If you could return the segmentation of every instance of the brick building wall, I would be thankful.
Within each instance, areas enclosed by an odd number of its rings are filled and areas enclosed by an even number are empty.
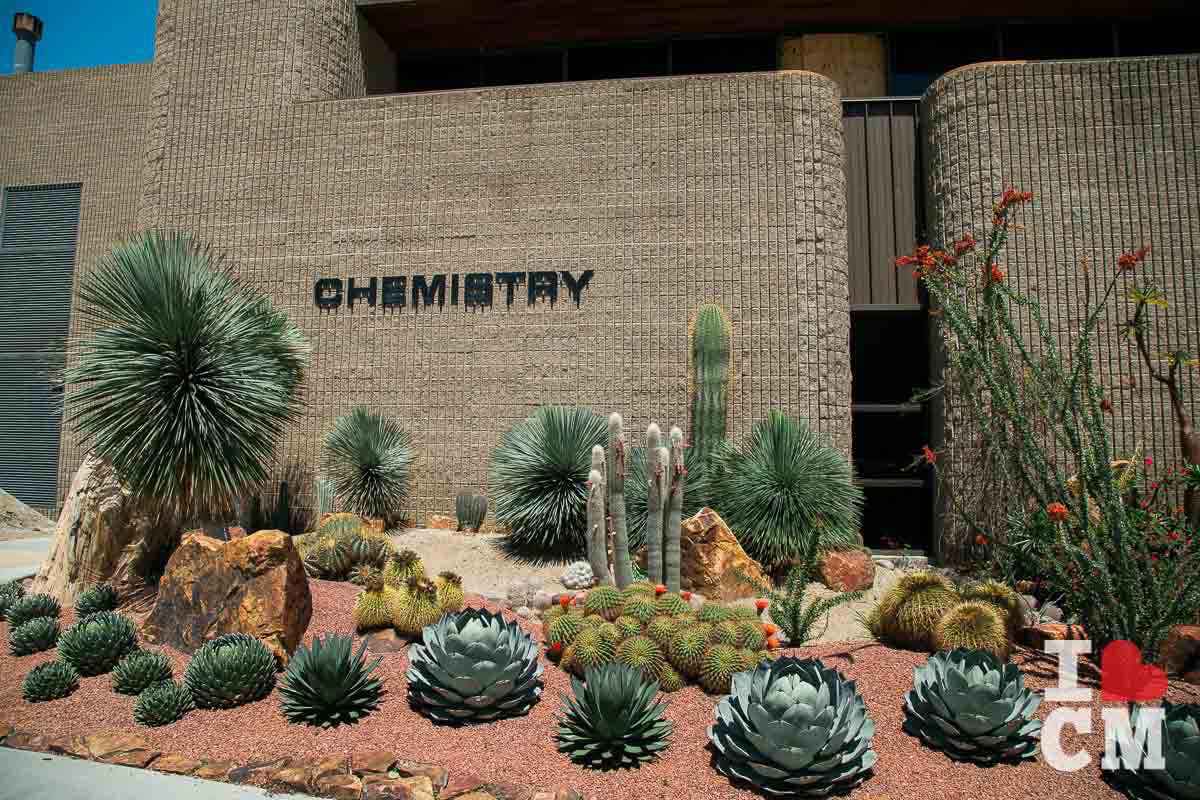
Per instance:
[[[1096,61],[980,64],[944,76],[927,93],[923,106],[930,230],[933,241],[951,241],[969,229],[982,239],[995,196],[1007,185],[1034,192],[1035,200],[1019,212],[1022,229],[1014,232],[1002,257],[1009,279],[1023,292],[1036,295],[1065,348],[1086,311],[1081,265],[1085,260],[1101,286],[1113,273],[1117,255],[1149,243],[1153,255],[1138,272],[1149,272],[1168,294],[1170,310],[1156,314],[1151,342],[1162,348],[1200,352],[1200,110],[1200,56]],[[1131,343],[1116,334],[1129,309],[1125,297],[1131,284],[1124,280],[1100,327],[1096,351],[1099,375],[1113,404],[1117,453],[1130,456],[1139,451],[1153,458],[1157,475],[1180,460],[1167,394],[1150,381]],[[958,396],[951,390],[945,398],[945,440],[951,493],[983,520],[997,526],[1007,505],[996,497],[1020,500],[1016,488],[989,486],[987,470],[979,465],[976,435],[965,414],[976,398]],[[950,514],[943,539],[948,556],[962,551],[965,528]],[[1184,395],[1191,398],[1193,414],[1200,412],[1200,371],[1190,369]]]
[[[324,436],[337,416],[361,403],[398,419],[414,435],[418,464],[411,511],[418,517],[451,510],[457,490],[485,486],[489,455],[503,431],[544,403],[582,404],[603,413],[619,409],[635,432],[650,422],[688,424],[688,317],[703,301],[721,302],[734,322],[730,433],[739,436],[774,407],[807,420],[850,453],[848,319],[840,104],[836,85],[821,76],[797,72],[600,82],[366,98],[356,14],[346,0],[202,3],[195,0],[162,0],[151,86],[143,69],[139,86],[149,92],[138,207],[140,224],[189,231],[225,252],[234,270],[294,318],[313,344],[304,417],[284,436],[276,473],[304,476],[290,487],[304,504]],[[528,304],[523,289],[509,308],[500,289],[490,310],[453,305],[385,310],[380,304],[322,311],[313,302],[316,279],[481,273],[595,271],[577,307],[563,286],[557,302]],[[83,454],[69,436],[62,457],[61,492]]]

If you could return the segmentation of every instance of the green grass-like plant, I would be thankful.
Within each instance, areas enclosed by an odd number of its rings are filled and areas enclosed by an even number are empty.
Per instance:
[[[410,476],[415,456],[410,435],[395,421],[360,406],[337,419],[326,438],[323,459],[323,471],[332,482],[343,506],[365,517],[388,518],[401,510],[408,499]]]
[[[713,504],[749,555],[770,569],[794,561],[803,561],[826,550],[856,546],[862,506],[862,492],[854,483],[853,471],[845,456],[802,422],[772,411],[768,419],[755,425],[749,437],[738,446],[723,441],[714,452],[710,490]]]
[[[281,710],[290,722],[327,728],[356,723],[376,709],[382,697],[382,683],[371,675],[383,659],[378,657],[368,664],[363,657],[367,641],[363,641],[355,653],[352,637],[328,634],[314,639],[311,648],[301,645],[292,657],[280,686]]]
[[[92,451],[111,465],[134,494],[174,508],[186,518],[230,508],[238,494],[266,480],[266,467],[282,429],[297,417],[308,346],[298,328],[263,295],[240,284],[210,249],[198,245],[190,236],[152,231],[137,235],[118,245],[80,279],[78,309],[95,333],[85,340],[73,365],[66,370],[65,381],[76,386],[67,398],[68,421],[79,431]]]
[[[607,442],[607,420],[586,409],[576,407],[544,406],[507,431],[491,455],[488,487],[493,499],[495,519],[509,530],[503,540],[503,547],[510,555],[534,563],[565,562],[579,557],[585,552],[586,508],[586,482],[590,469],[592,448]]]

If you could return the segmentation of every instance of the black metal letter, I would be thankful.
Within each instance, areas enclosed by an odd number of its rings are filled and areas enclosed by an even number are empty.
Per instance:
[[[374,277],[370,278],[369,283],[367,287],[355,287],[355,277],[348,278],[347,307],[352,308],[355,300],[361,298],[366,299],[368,306],[374,307],[376,303],[376,297],[377,279]]]
[[[528,274],[528,304],[533,305],[537,299],[541,298],[549,301],[552,307],[557,300],[558,288],[558,274],[553,271],[533,271]]]
[[[464,306],[471,309],[478,307],[491,307],[493,303],[493,282],[491,273],[467,273],[464,278]]]
[[[322,310],[334,310],[342,305],[343,297],[343,281],[339,278],[319,278],[314,285],[314,302]]]
[[[459,297],[459,275],[456,273],[451,276],[451,295],[450,304],[454,306],[458,305]]]
[[[510,308],[514,300],[514,291],[515,287],[524,283],[526,276],[526,272],[496,272],[495,277],[496,281],[506,288],[506,306]]]
[[[594,270],[584,270],[578,279],[575,279],[569,271],[560,271],[562,278],[578,308],[580,304],[582,291],[588,284],[594,275]]]
[[[412,304],[415,311],[422,305],[428,307],[433,304],[435,294],[438,307],[444,306],[445,284],[445,274],[433,275],[432,280],[427,283],[425,275],[414,275],[412,287]]]
[[[405,276],[382,277],[382,304],[385,308],[392,307],[404,307],[406,303],[407,280]]]

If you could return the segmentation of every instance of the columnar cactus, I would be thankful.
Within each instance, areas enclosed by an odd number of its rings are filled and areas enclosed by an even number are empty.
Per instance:
[[[324,478],[317,478],[314,483],[314,494],[316,510],[316,521],[318,525],[321,519],[324,515],[333,511],[335,491],[333,483],[331,480]]]
[[[682,506],[685,480],[687,472],[683,452],[683,434],[679,427],[672,427],[669,435],[671,458],[670,480],[666,505],[666,516],[664,532],[664,582],[671,593],[680,591],[681,565],[680,539],[682,519]]]
[[[608,570],[607,533],[605,508],[604,459],[603,448],[597,444],[593,449],[592,458],[592,468],[589,474],[587,508],[587,549],[589,561],[598,584],[610,584],[612,580]]]
[[[607,457],[609,510],[614,537],[613,569],[616,586],[623,589],[633,582],[626,518],[625,491],[625,439],[623,431],[623,421],[620,413],[612,413],[609,418],[609,452]]]
[[[647,579],[653,584],[662,583],[662,551],[663,497],[662,489],[665,467],[661,444],[661,430],[657,424],[651,422],[646,433],[647,471],[648,490],[647,497],[647,517],[645,534],[647,553]]]
[[[463,491],[456,496],[456,509],[457,525],[459,530],[479,531],[486,516],[487,510],[487,499],[485,495],[472,491]]]
[[[727,400],[729,387],[730,343],[730,324],[722,309],[714,304],[705,304],[699,308],[692,326],[692,422],[693,458],[698,462],[705,461],[725,435],[726,428]]]

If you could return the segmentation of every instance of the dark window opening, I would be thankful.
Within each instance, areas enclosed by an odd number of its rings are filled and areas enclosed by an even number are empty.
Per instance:
[[[666,42],[654,43],[627,43],[570,48],[568,52],[567,65],[567,79],[573,81],[661,76],[669,74],[669,48]]]
[[[1124,57],[1200,53],[1200,17],[1187,20],[1164,20],[1118,24],[1116,32],[1118,55]]]
[[[888,40],[891,56],[890,94],[898,96],[919,95],[935,80],[948,71],[969,64],[999,58],[998,42],[994,27],[966,27],[966,28],[901,31],[890,34]]]
[[[774,37],[746,37],[748,38],[681,40],[671,43],[672,66],[671,73],[677,75],[763,71],[777,69],[776,43]]]
[[[852,402],[859,403],[903,404],[911,401],[915,392],[928,387],[929,379],[927,313],[923,311],[855,311],[852,316],[851,340]]]
[[[554,49],[486,54],[481,59],[482,85],[493,86],[548,83],[563,80],[565,75],[565,49]]]
[[[1001,31],[1001,47],[1004,59],[1076,59],[1109,57],[1113,56],[1113,26],[1105,24],[1045,25],[1039,24],[1005,26]]]

